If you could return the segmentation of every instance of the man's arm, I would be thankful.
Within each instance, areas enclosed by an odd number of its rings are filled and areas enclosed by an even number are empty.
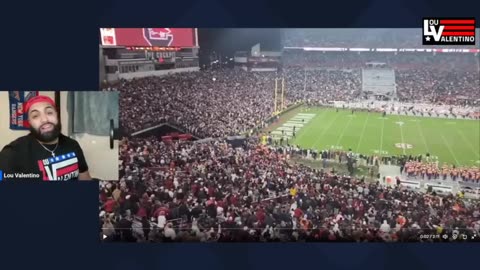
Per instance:
[[[89,173],[88,171],[84,171],[86,172],[79,173],[79,178],[77,179],[82,180],[92,180],[92,178]]]

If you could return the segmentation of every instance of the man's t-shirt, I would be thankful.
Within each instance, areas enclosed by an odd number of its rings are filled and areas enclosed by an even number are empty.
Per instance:
[[[46,181],[65,180],[78,180],[79,173],[88,172],[88,167],[82,150],[78,142],[60,133],[57,149],[55,144],[51,145],[43,145],[51,151],[47,151],[31,134],[19,138],[4,147],[0,154],[0,169],[5,174],[4,180],[15,179],[37,179]],[[54,150],[55,156],[52,156],[51,150]]]

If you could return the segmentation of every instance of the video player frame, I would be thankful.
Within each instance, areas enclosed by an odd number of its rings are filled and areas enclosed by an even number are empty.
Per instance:
[[[194,242],[208,243],[215,242],[377,242],[400,243],[407,242],[444,243],[477,242],[480,228],[480,134],[479,130],[480,111],[478,46],[447,48],[421,44],[422,28],[415,29],[195,29],[195,39],[202,34],[221,41],[226,35],[232,39],[232,45],[191,42],[184,46],[148,46],[141,42],[118,43],[121,31],[115,31],[116,46],[100,46],[103,88],[120,92],[121,137],[119,143],[119,181],[100,181],[99,186],[99,239],[103,242],[175,243]],[[141,33],[151,33],[153,38],[178,41],[174,27],[151,32],[140,27],[134,36],[141,37]],[[237,46],[245,39],[253,45],[246,51]]]

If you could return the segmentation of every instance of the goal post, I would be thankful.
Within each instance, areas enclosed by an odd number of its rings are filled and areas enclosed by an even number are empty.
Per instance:
[[[274,98],[274,115],[277,115],[285,109],[285,79],[283,78],[275,78]]]

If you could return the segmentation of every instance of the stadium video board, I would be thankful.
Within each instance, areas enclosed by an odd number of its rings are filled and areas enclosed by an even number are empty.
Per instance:
[[[153,46],[168,47],[166,46],[175,47],[198,47],[198,42],[196,36],[196,28],[100,28],[101,38],[101,44],[104,46]]]

